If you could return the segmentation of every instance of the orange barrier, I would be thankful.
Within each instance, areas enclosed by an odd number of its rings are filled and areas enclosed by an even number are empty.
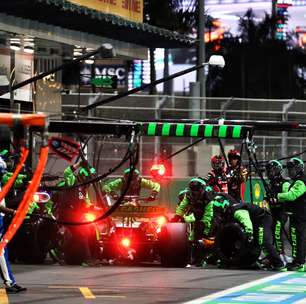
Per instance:
[[[33,126],[44,127],[46,124],[46,116],[43,114],[18,114],[4,113],[0,113],[0,125],[3,124],[7,125],[11,127],[13,126],[16,121],[25,126]]]
[[[2,239],[0,243],[0,250],[1,254],[7,244],[13,237],[16,232],[22,223],[27,213],[29,206],[38,187],[47,161],[49,148],[47,146],[41,148],[39,160],[36,169],[25,193],[13,219]],[[6,125],[12,128],[16,123],[22,125],[26,127],[32,126],[41,127],[45,127],[47,122],[46,116],[42,114],[20,114],[4,113],[0,113],[0,125]],[[0,193],[0,203],[6,195],[14,183],[26,160],[28,156],[29,152],[29,148],[22,147],[20,160],[12,176]]]
[[[7,244],[13,237],[22,223],[27,213],[29,206],[32,201],[33,195],[36,191],[38,187],[47,161],[49,148],[47,147],[43,147],[40,152],[40,156],[35,173],[34,174],[30,183],[17,210],[17,212],[8,228],[7,232],[4,235],[0,243],[0,252],[2,252]]]

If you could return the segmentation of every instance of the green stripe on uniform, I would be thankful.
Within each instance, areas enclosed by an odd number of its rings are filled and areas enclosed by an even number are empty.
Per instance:
[[[228,126],[224,125],[223,125],[219,126],[219,128],[218,137],[222,138],[226,138],[227,130]]]
[[[177,124],[176,129],[176,136],[182,136],[184,135],[184,131],[185,125],[183,124]]]
[[[204,137],[212,137],[213,129],[213,125],[207,125],[205,126]]]
[[[242,127],[240,126],[235,126],[234,125],[232,134],[233,138],[240,138],[241,134]]]
[[[156,128],[157,124],[155,123],[149,123],[148,126],[147,135],[152,136],[154,136],[156,131]]]
[[[198,135],[199,127],[200,126],[196,124],[192,124],[191,127],[190,132],[190,136],[193,137],[197,137]]]
[[[167,123],[165,123],[164,125],[163,123],[162,130],[162,136],[169,136],[170,132],[170,130],[171,124]]]

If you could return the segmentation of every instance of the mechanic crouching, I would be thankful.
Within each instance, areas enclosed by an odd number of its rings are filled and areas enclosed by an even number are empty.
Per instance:
[[[215,227],[221,227],[223,223],[233,222],[236,221],[241,224],[247,237],[248,242],[251,246],[253,242],[263,250],[263,251],[267,253],[266,259],[270,262],[269,270],[286,271],[286,268],[276,251],[273,245],[272,230],[272,217],[269,211],[256,205],[236,201],[228,195],[224,194],[215,197],[213,201],[208,205],[212,205],[212,212],[205,214],[205,222],[208,223],[204,231],[205,238],[211,234],[211,230]]]
[[[211,194],[212,192],[212,188],[206,184],[204,180],[200,178],[192,178],[189,183],[187,191],[184,195],[183,199],[176,208],[175,217],[170,221],[175,222],[186,222],[190,224],[190,228],[189,239],[191,241],[190,245],[190,264],[199,267],[203,266],[205,251],[202,243],[203,237],[203,232],[206,225],[204,214],[209,214],[211,211],[212,205],[208,205],[212,198]]]

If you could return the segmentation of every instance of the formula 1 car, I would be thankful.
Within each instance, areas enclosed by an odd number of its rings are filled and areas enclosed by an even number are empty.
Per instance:
[[[170,267],[182,267],[186,266],[187,262],[188,245],[186,224],[182,223],[169,223],[166,208],[158,206],[143,205],[144,200],[135,197],[129,197],[124,204],[117,209],[112,215],[114,226],[109,234],[102,236],[103,258],[111,260],[120,263],[134,263],[160,261],[163,266]]]

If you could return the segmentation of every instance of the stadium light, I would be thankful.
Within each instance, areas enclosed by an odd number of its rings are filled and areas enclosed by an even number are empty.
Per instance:
[[[155,165],[154,163],[150,169],[150,172],[153,178],[158,180],[163,178],[166,172],[166,168],[164,164],[162,163],[156,163]]]
[[[210,65],[217,66],[221,68],[224,68],[225,64],[225,61],[223,56],[219,55],[212,55],[209,59],[208,64]]]

